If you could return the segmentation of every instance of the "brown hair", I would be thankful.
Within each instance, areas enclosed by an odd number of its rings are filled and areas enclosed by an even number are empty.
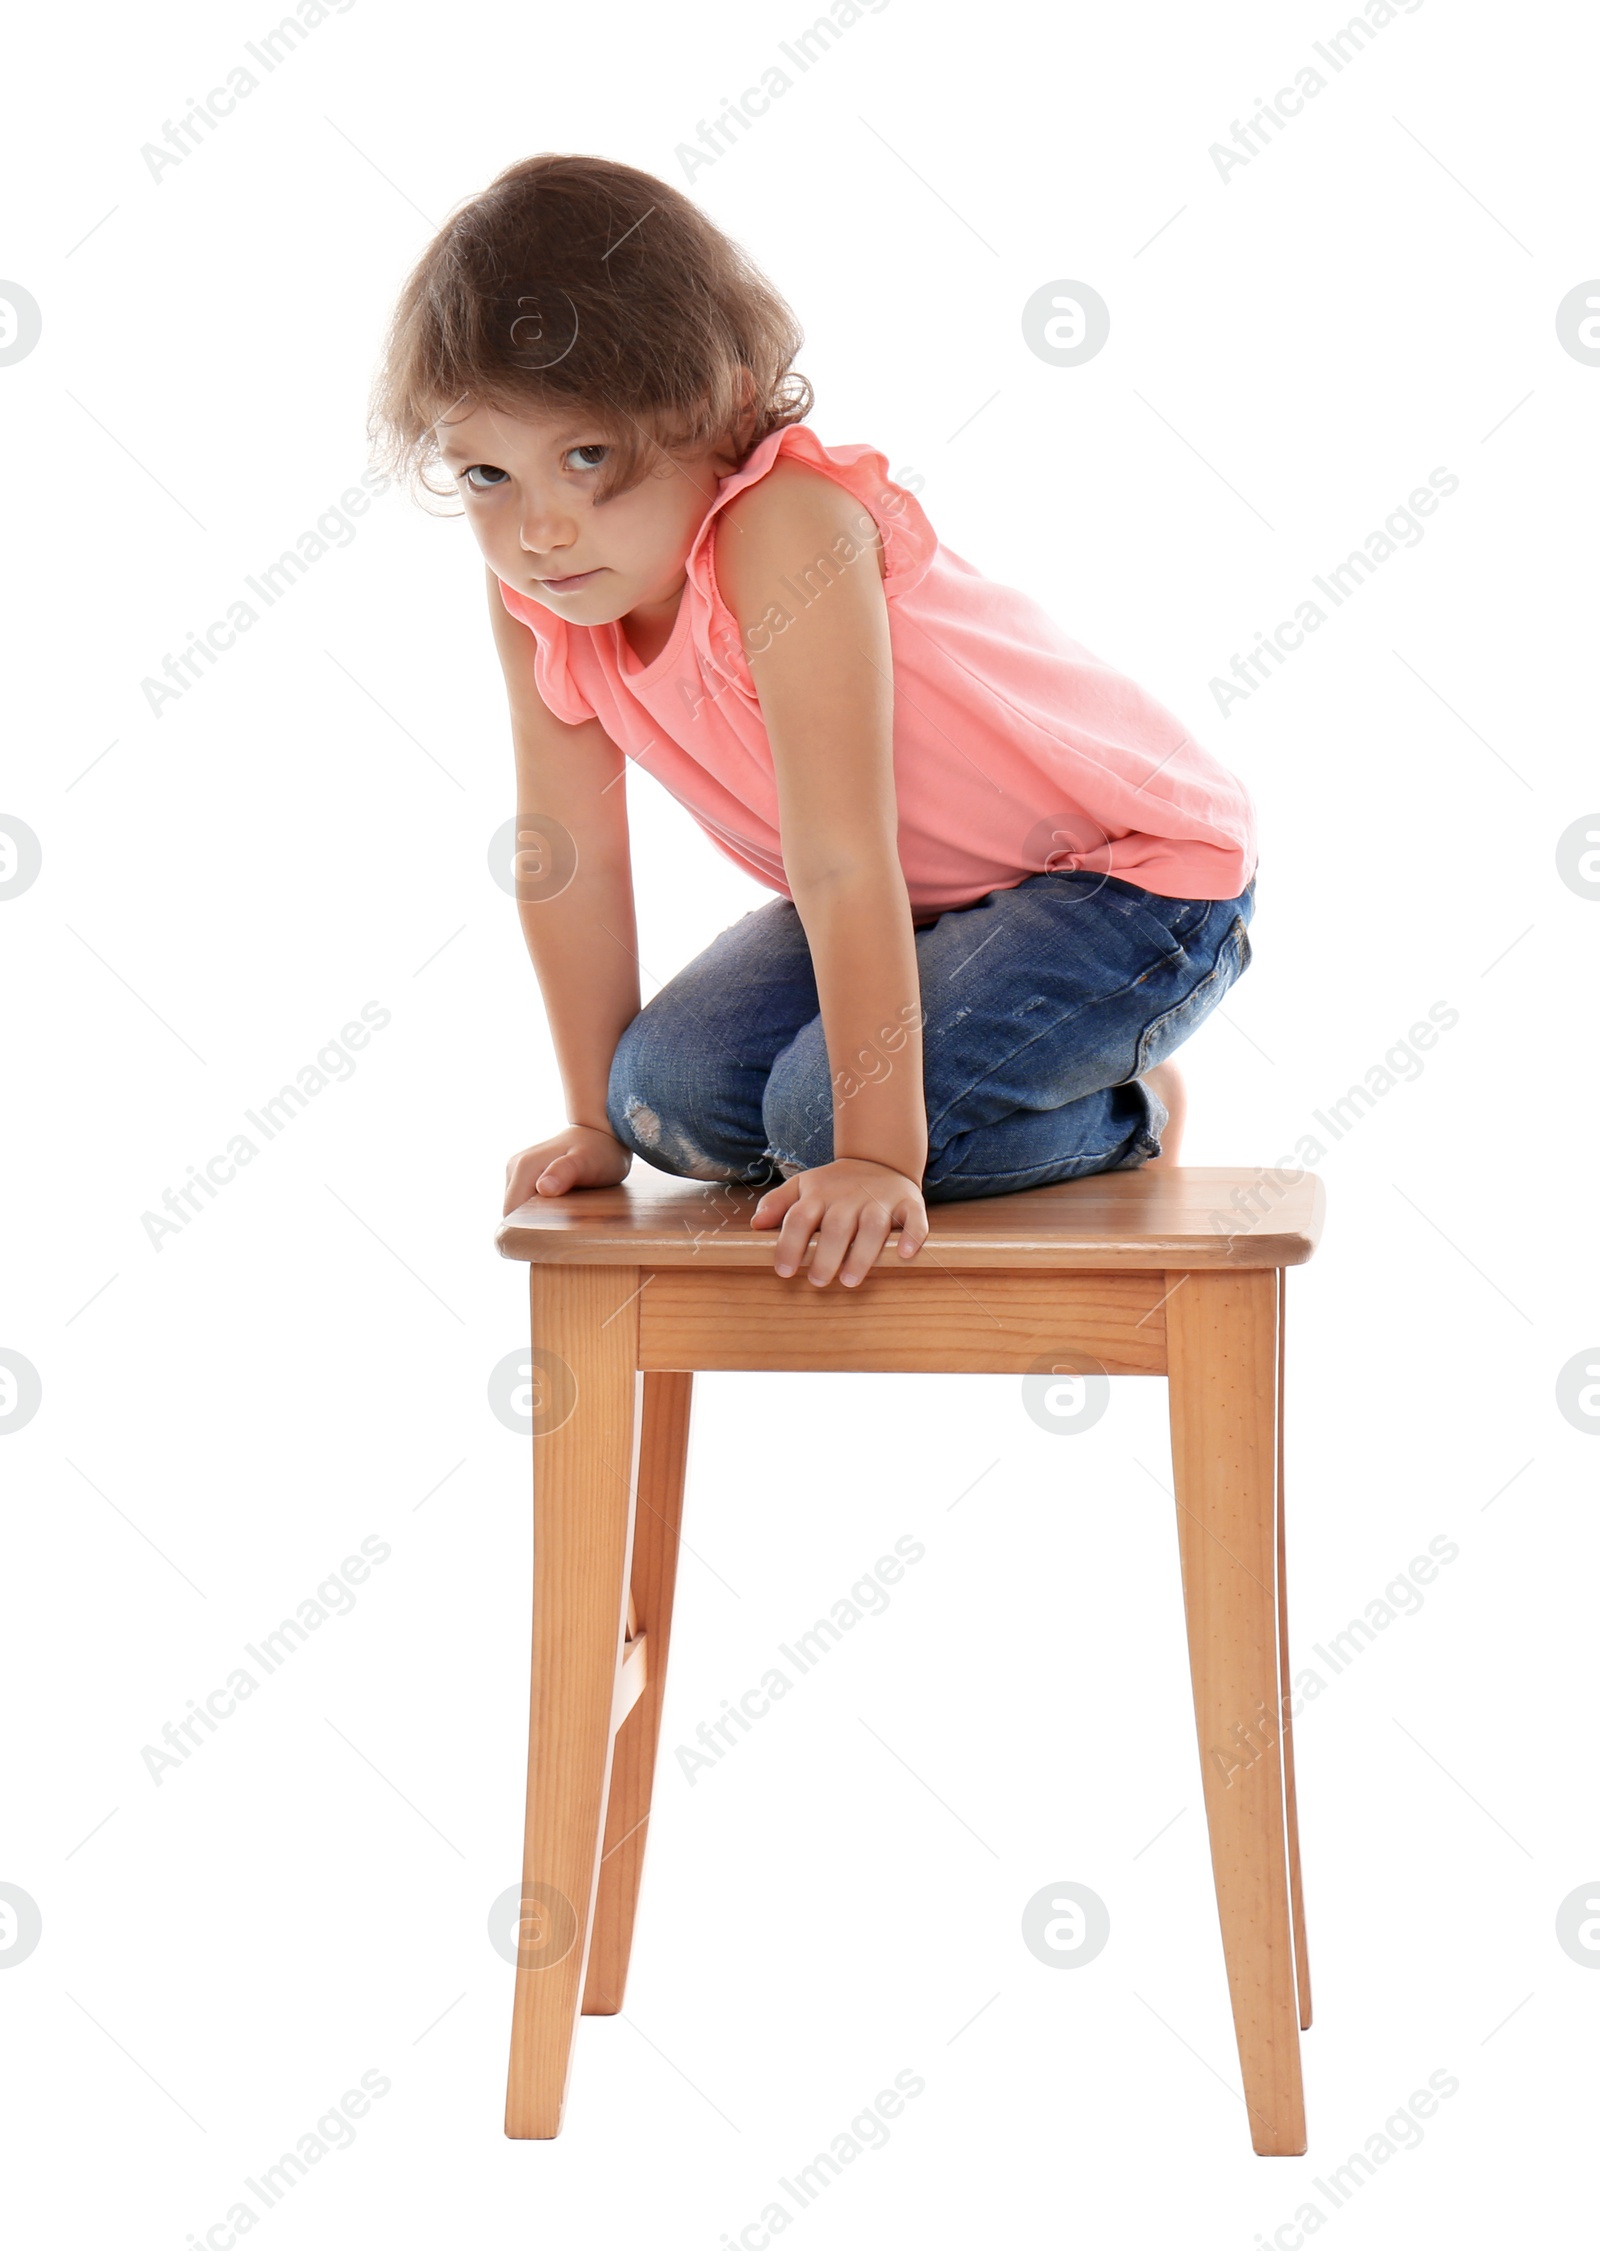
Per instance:
[[[592,414],[612,447],[595,480],[597,502],[630,489],[650,471],[658,455],[713,448],[737,468],[772,430],[803,420],[815,401],[810,383],[789,366],[804,337],[793,312],[744,252],[677,189],[643,171],[598,157],[544,153],[513,163],[447,219],[404,284],[388,333],[366,425],[378,460],[396,477],[443,499],[426,472],[438,461],[437,419],[467,402],[522,415],[578,406]]]

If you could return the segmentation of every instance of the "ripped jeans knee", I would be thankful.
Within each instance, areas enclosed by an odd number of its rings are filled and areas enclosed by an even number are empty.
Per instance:
[[[663,1172],[698,1181],[769,1186],[779,1177],[766,1154],[717,1141],[701,1118],[704,1100],[695,1098],[695,1078],[685,1079],[684,1057],[654,1034],[644,1015],[626,1029],[615,1052],[608,1082],[607,1117],[612,1132],[633,1153]],[[698,1068],[691,1059],[687,1070],[693,1075]]]
[[[608,1102],[608,1115],[614,1134],[639,1156],[663,1171],[697,1180],[731,1182],[743,1179],[748,1169],[720,1162],[698,1146],[682,1127],[662,1118],[657,1109],[635,1092],[624,1092],[619,1102]]]

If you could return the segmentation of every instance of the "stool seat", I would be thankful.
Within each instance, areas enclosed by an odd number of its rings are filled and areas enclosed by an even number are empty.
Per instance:
[[[1321,1178],[1307,1172],[1283,1186],[1264,1169],[1175,1168],[1100,1174],[1040,1189],[927,1207],[931,1234],[917,1260],[933,1257],[949,1268],[1141,1270],[1286,1267],[1309,1260],[1320,1236],[1325,1200]],[[502,1256],[529,1262],[771,1269],[776,1230],[753,1230],[747,1219],[764,1191],[685,1180],[636,1166],[634,1176],[620,1186],[533,1198],[504,1218],[496,1240]],[[901,1269],[897,1232],[884,1247],[877,1264]]]
[[[514,2138],[551,2138],[560,2130],[579,2017],[620,2011],[637,1910],[667,1670],[694,1372],[707,1369],[1130,1375],[1167,1378],[1179,1553],[1199,1754],[1220,1926],[1252,2145],[1259,2154],[1301,2154],[1307,2149],[1298,2034],[1312,2022],[1290,1723],[1283,1471],[1286,1270],[1312,1257],[1324,1222],[1321,1179],[1255,1168],[1156,1166],[1002,1196],[928,1206],[929,1236],[914,1260],[901,1259],[895,1234],[854,1289],[773,1272],[777,1231],[748,1224],[761,1190],[681,1179],[641,1167],[622,1185],[529,1200],[504,1218],[495,1236],[500,1255],[529,1264],[534,1581],[528,1787],[506,2130]]]

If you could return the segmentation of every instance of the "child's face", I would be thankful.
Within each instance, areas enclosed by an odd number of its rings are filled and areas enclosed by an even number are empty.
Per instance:
[[[639,485],[596,508],[592,496],[607,442],[584,410],[523,419],[485,406],[442,418],[437,426],[442,461],[455,479],[473,533],[488,564],[502,581],[575,623],[596,626],[673,600],[684,584],[687,553],[715,495],[719,471],[709,453],[670,463],[663,455]]]

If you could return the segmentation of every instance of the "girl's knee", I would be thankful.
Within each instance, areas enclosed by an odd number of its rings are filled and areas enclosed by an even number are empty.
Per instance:
[[[669,1075],[662,1067],[666,1051],[643,1011],[626,1028],[616,1046],[608,1078],[607,1117],[612,1133],[635,1153],[676,1171],[677,1167],[668,1163],[667,1148],[677,1136],[669,1123],[672,1109]]]
[[[725,1182],[743,1179],[748,1168],[719,1157],[703,1146],[708,1132],[698,1113],[696,1066],[680,1035],[651,1020],[647,1009],[632,1021],[617,1044],[608,1080],[607,1116],[611,1131],[626,1147],[660,1170],[689,1179]]]

